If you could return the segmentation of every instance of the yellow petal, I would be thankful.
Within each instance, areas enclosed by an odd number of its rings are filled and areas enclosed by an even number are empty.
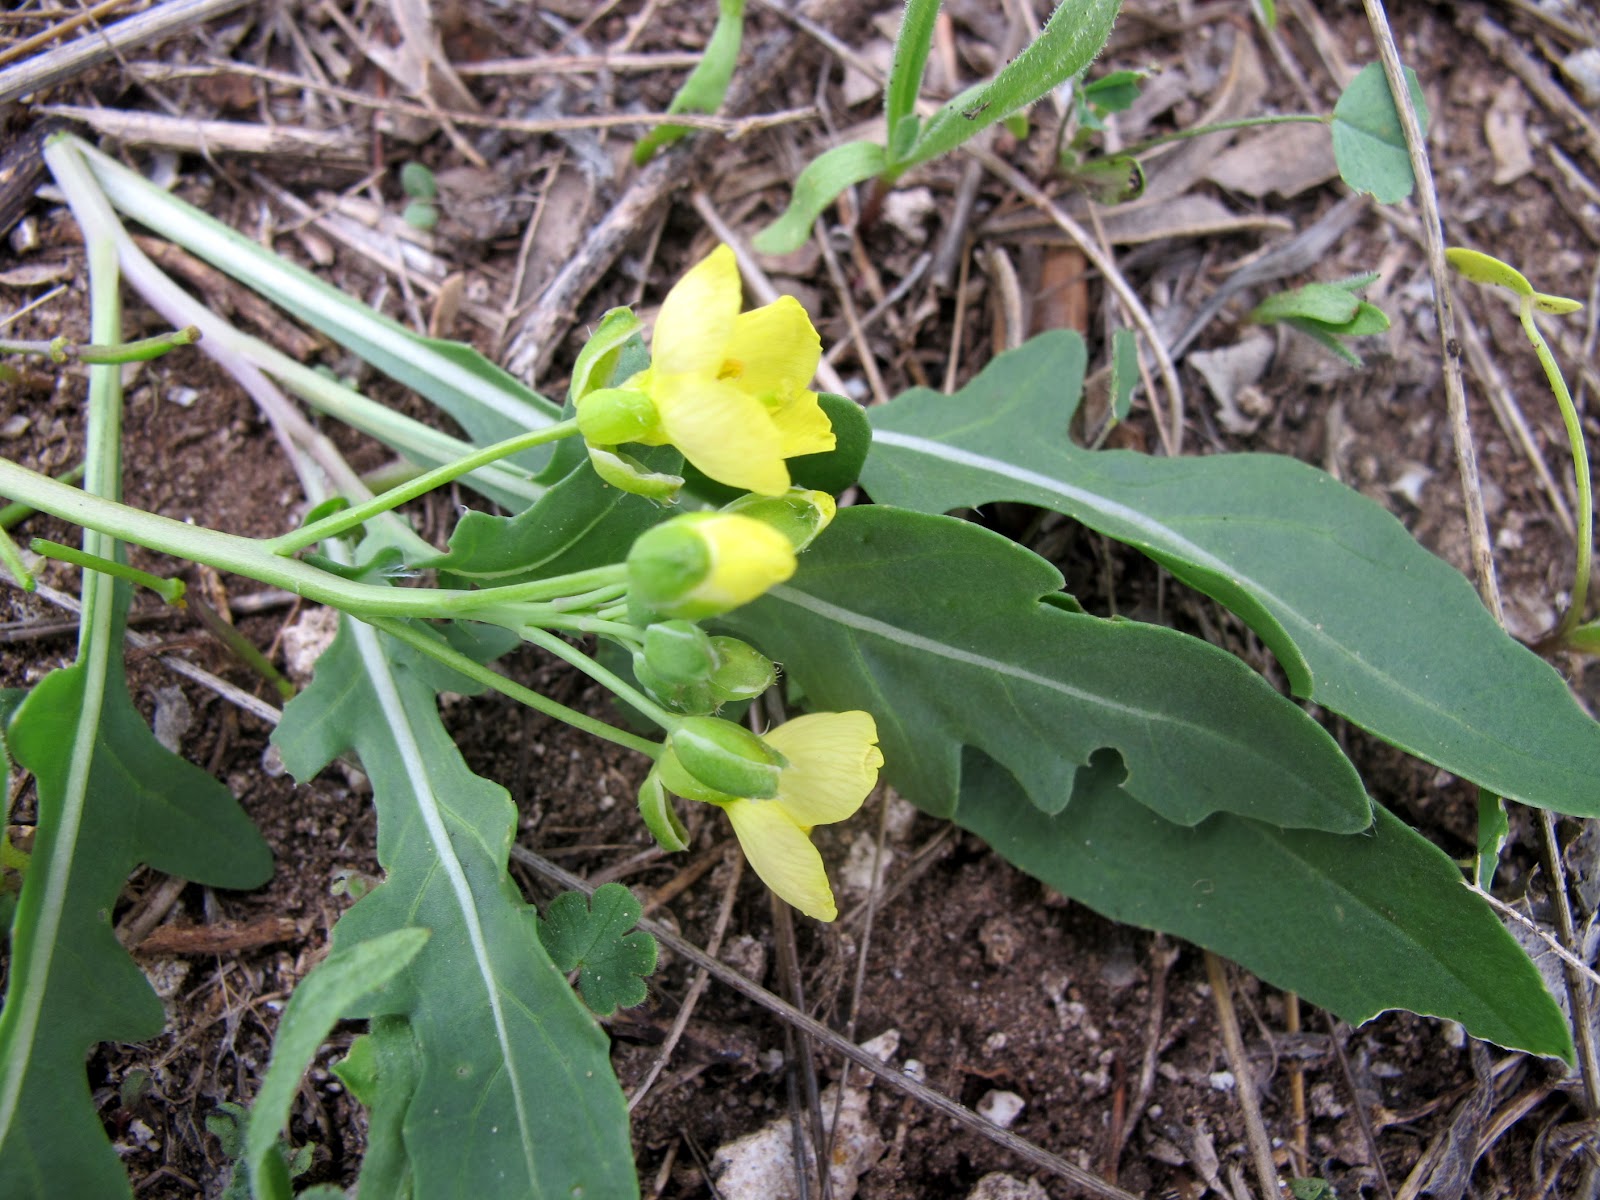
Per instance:
[[[760,401],[731,385],[703,377],[657,375],[654,396],[661,413],[661,425],[668,439],[704,474],[731,487],[768,495],[780,495],[789,488],[789,474],[783,460],[781,437],[769,414]]]
[[[772,587],[789,579],[798,567],[793,546],[785,535],[760,521],[734,514],[714,514],[695,527],[710,547],[711,567],[704,580],[691,591],[686,599],[722,612],[730,611],[761,596]]]
[[[836,438],[829,418],[820,405],[817,395],[809,391],[799,391],[775,406],[769,403],[768,410],[780,434],[784,458],[830,451],[836,447]]]
[[[780,898],[807,915],[822,921],[833,921],[838,914],[821,857],[806,835],[776,802],[741,799],[724,806],[746,857],[757,874]]]
[[[756,395],[772,395],[784,399],[806,388],[814,377],[821,357],[820,339],[803,307],[793,296],[784,296],[772,303],[739,316],[724,347],[719,376]]]
[[[742,301],[740,277],[733,251],[724,244],[690,270],[670,290],[661,307],[652,336],[652,368],[664,374],[705,374],[715,376],[735,327]]]
[[[800,826],[808,827],[843,820],[856,813],[874,786],[884,758],[877,746],[877,731],[872,716],[862,710],[840,713],[819,713],[798,717],[769,731],[763,739],[790,762],[779,778],[778,801]]]

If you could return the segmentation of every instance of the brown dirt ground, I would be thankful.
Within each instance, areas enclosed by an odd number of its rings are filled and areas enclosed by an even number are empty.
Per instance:
[[[862,993],[853,995],[863,893],[844,890],[845,921],[797,930],[801,974],[811,1009],[840,1029],[854,1010],[860,1038],[894,1028],[933,1086],[970,1105],[999,1088],[1027,1101],[1014,1131],[1143,1195],[1191,1198],[1251,1176],[1202,956],[1054,897],[968,837],[895,810],[888,880],[915,879],[879,907]],[[374,822],[359,781],[333,771],[299,789],[272,766],[263,723],[184,681],[194,718],[182,750],[228,783],[261,826],[281,865],[271,885],[249,896],[185,887],[162,916],[166,924],[273,928],[270,944],[140,959],[163,983],[173,1017],[167,1034],[144,1046],[103,1046],[88,1065],[98,1102],[140,1196],[217,1195],[228,1168],[204,1121],[220,1102],[253,1096],[283,1000],[319,956],[344,905],[336,881],[373,869]],[[1576,1194],[1577,1109],[1545,1063],[1492,1051],[1476,1074],[1470,1049],[1438,1023],[1392,1014],[1354,1032],[1307,1011],[1302,1033],[1287,1033],[1284,995],[1240,977],[1241,1022],[1283,1175],[1326,1175],[1345,1197],[1395,1192],[1480,1088],[1503,1120],[1469,1177],[1477,1197]],[[280,208],[264,180],[325,208],[363,172],[304,160],[125,152],[129,162],[175,167],[179,191],[242,230],[271,232],[273,247],[406,319],[434,319],[492,355],[502,350],[502,326],[628,187],[628,130],[550,137],[464,127],[458,136],[503,172],[497,180],[463,173],[451,220],[427,249],[464,284],[465,310],[438,313],[421,283],[415,308],[392,277]],[[1230,424],[1191,366],[1184,366],[1189,450],[1275,449],[1321,464],[1396,512],[1426,545],[1466,570],[1466,539],[1422,257],[1402,205],[1393,221],[1370,209],[1300,281],[1383,267],[1379,288],[1396,330],[1367,346],[1368,369],[1353,372],[1288,337]],[[1450,240],[1492,248],[1550,290],[1592,299],[1600,218],[1597,152],[1521,84],[1472,28],[1492,18],[1559,90],[1567,85],[1548,63],[1581,45],[1519,4],[1404,6],[1396,31],[1434,112],[1433,157]],[[156,79],[148,67],[235,61],[303,76],[309,53],[343,86],[380,99],[396,90],[357,43],[396,40],[383,7],[255,6],[61,85],[35,100],[289,125],[330,123],[343,111],[378,176],[361,193],[398,212],[397,165],[415,157],[441,171],[468,167],[459,145],[432,123],[393,119],[235,70]],[[1104,290],[1001,183],[980,175],[960,335],[953,293],[915,284],[867,335],[888,392],[943,377],[954,346],[963,381],[1013,334],[1078,322],[1100,362],[1108,308]],[[1243,3],[1130,1],[1102,66],[1152,68],[1170,103],[1122,122],[1124,140],[1197,122],[1244,60],[1249,111],[1280,110],[1333,104],[1338,66],[1375,57],[1359,5],[1287,3],[1277,54]],[[127,426],[128,499],[155,511],[243,534],[276,534],[299,499],[294,479],[246,396],[197,355],[148,364],[131,380]],[[496,698],[448,710],[472,766],[509,787],[523,812],[523,842],[572,870],[618,875],[644,897],[674,880],[684,862],[653,856],[629,808],[640,764]],[[695,1156],[788,1111],[784,1075],[770,1064],[785,1032],[765,1010],[712,986],[635,1124],[644,1193],[677,1199],[709,1194]],[[564,0],[535,9],[464,0],[437,7],[445,51],[456,65],[604,50],[664,55],[702,46],[714,5],[599,5]],[[1470,377],[1474,423],[1513,631],[1531,636],[1549,623],[1570,577],[1570,548],[1528,463]],[[1214,608],[1161,583],[1151,565],[1062,522],[1004,510],[988,515],[1057,560],[1086,604],[1202,629],[1270,672],[1258,643]],[[963,1196],[986,1171],[1030,1172],[1010,1153],[879,1086],[868,1111],[888,1148],[860,1185],[868,1200]],[[541,388],[556,395],[584,324],[614,303],[650,303],[714,239],[683,193],[653,211],[577,312]],[[1118,246],[1121,268],[1167,328],[1282,232],[1189,233],[1170,227],[1156,241]],[[23,308],[51,285],[8,272],[60,263],[64,290],[7,328],[13,336],[82,335],[87,311],[80,244],[71,221],[46,194],[1,254],[0,315]],[[957,156],[904,181],[934,201],[927,215],[837,232],[851,302],[866,311],[943,238],[965,163]],[[813,119],[715,146],[698,178],[715,210],[748,236],[775,209],[793,164],[830,135]],[[471,93],[493,115],[660,110],[681,69],[607,74],[465,75]],[[1457,856],[1474,845],[1474,797],[1468,787],[1339,726],[1373,793]],[[82,453],[82,378],[30,367],[0,414],[4,453],[37,469],[62,470]],[[353,1181],[362,1120],[327,1069],[355,1033],[349,1029],[323,1051],[295,1106],[294,1137],[318,1145],[309,1181]],[[1559,478],[1562,428],[1506,308],[1479,294],[1463,298]],[[807,43],[761,103],[762,112],[822,102],[831,128],[845,132],[877,111],[836,58]],[[61,614],[7,589],[0,683],[24,686],[71,659],[73,635],[39,628]],[[689,970],[668,956],[646,1006],[614,1022],[616,1069],[629,1088],[643,1076],[688,987]],[[1000,6],[956,2],[934,81],[986,71],[1010,28]],[[737,891],[727,955],[775,987],[773,918],[764,893],[748,874]],[[767,267],[815,313],[827,346],[850,338],[839,295],[815,246]],[[1337,182],[1258,199],[1198,179],[1182,190],[1303,229],[1338,201]],[[136,627],[264,697],[270,691],[183,616],[150,610]],[[716,865],[658,913],[701,944],[717,918],[728,867]],[[834,28],[857,52],[882,56],[897,6],[846,5]],[[561,698],[603,713],[596,690],[528,653],[512,669]],[[1502,884],[1517,896],[1535,872],[1531,821],[1518,817]],[[0,19],[0,49],[60,18],[44,0],[26,0]],[[1028,141],[996,147],[1041,180],[1055,117],[1044,111]],[[797,34],[766,6],[752,6],[745,59]],[[147,653],[134,654],[131,686],[145,711],[175,679]],[[1206,328],[1195,350],[1225,348],[1243,336],[1241,297]],[[257,644],[273,648],[293,611],[274,607],[239,619]],[[872,805],[863,819],[820,840],[838,865],[875,823]],[[1569,363],[1595,346],[1593,304],[1563,330]],[[439,541],[454,511],[448,495],[418,508],[423,532]],[[1124,1130],[1151,1039],[1157,1066],[1147,1108]],[[129,881],[119,919],[145,906],[162,881],[143,871]],[[15,145],[40,114],[18,105],[0,113],[0,139]],[[718,861],[725,831],[705,823],[686,861]],[[1157,431],[1142,401],[1119,438],[1154,447]],[[332,430],[359,470],[384,462],[377,448]],[[1297,1074],[1309,1095],[1302,1153],[1289,1097]],[[1006,318],[1006,275],[1015,274],[1025,328]],[[1588,700],[1600,681],[1578,663],[1562,663]],[[1594,44],[1597,25],[1580,3],[1562,10]],[[25,533],[67,539],[61,523],[35,517]],[[136,1068],[153,1073],[142,1097],[121,1094]],[[369,380],[377,397],[422,411],[383,381]],[[837,361],[847,381],[864,374],[848,344]],[[45,582],[74,591],[73,573],[51,568]],[[1039,1177],[1047,1196],[1072,1194],[1058,1179]],[[158,322],[134,301],[131,325]],[[234,600],[257,588],[224,579]],[[530,210],[545,214],[525,243]]]

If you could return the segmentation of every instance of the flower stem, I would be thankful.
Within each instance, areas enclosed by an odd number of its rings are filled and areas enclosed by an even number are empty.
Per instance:
[[[570,646],[559,637],[542,629],[529,627],[517,630],[524,639],[538,645],[582,671],[611,691],[620,699],[638,709],[641,713],[664,729],[670,730],[676,726],[681,718],[674,716],[632,685],[588,656]]]
[[[1318,114],[1278,114],[1256,117],[1243,118],[1183,129],[1152,137],[1123,148],[1116,153],[1123,156],[1134,157],[1161,146],[1209,134],[1247,128],[1295,123],[1314,123],[1329,124],[1332,117]]]
[[[602,739],[636,751],[654,760],[661,752],[661,745],[628,733],[559,703],[511,680],[402,621],[389,618],[370,618],[369,623],[385,633],[476,681],[534,709]]]
[[[261,544],[272,553],[288,556],[323,539],[344,533],[383,513],[484,466],[538,445],[577,433],[576,419],[570,419],[545,428],[526,432],[484,448],[427,472],[364,503],[347,508]]]
[[[126,564],[82,551],[43,538],[33,538],[29,546],[34,553],[71,564],[80,568],[123,579],[157,592],[168,605],[182,606],[186,587],[182,580],[164,578],[132,567]]]

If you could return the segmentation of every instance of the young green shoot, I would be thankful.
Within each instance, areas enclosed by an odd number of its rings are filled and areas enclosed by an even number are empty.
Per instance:
[[[1478,251],[1455,247],[1446,250],[1446,259],[1457,272],[1473,283],[1507,288],[1517,297],[1519,322],[1539,362],[1560,409],[1570,447],[1577,504],[1576,561],[1574,581],[1568,608],[1543,644],[1553,646],[1568,643],[1583,617],[1591,568],[1594,500],[1587,448],[1577,410],[1562,373],[1534,318],[1536,311],[1559,316],[1582,310],[1583,305],[1575,300],[1538,292],[1520,272],[1498,259]]]

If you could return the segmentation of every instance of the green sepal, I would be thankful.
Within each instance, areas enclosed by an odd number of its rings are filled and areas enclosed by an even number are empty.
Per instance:
[[[642,818],[657,843],[667,852],[678,852],[688,848],[688,834],[672,805],[671,800],[657,770],[653,768],[639,788],[638,803]]]
[[[706,787],[729,796],[769,800],[777,796],[779,779],[787,761],[784,756],[743,726],[713,717],[688,717],[677,724],[667,737],[668,751],[691,776]]]

